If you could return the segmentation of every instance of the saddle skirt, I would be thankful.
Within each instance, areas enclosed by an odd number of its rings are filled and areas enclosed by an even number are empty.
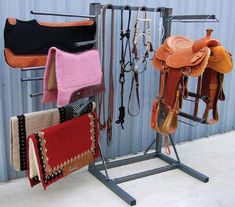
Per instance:
[[[205,37],[198,40],[194,42],[186,37],[182,36],[174,36],[168,37],[160,48],[158,48],[154,55],[153,61],[152,62],[156,69],[162,70],[163,66],[163,62],[169,67],[175,69],[181,69],[187,67],[191,67],[191,71],[190,76],[195,77],[201,75],[204,71],[206,67],[208,67],[221,73],[227,73],[232,70],[232,66],[231,55],[224,48],[217,39],[212,39],[210,36],[213,30],[207,30],[207,33]]]
[[[218,118],[217,101],[220,100],[225,100],[225,98],[222,87],[224,74],[230,72],[233,68],[231,55],[221,44],[219,40],[211,38],[212,29],[207,29],[206,36],[193,42],[193,41],[186,37],[182,36],[172,36],[167,38],[164,42],[161,47],[156,50],[152,62],[155,68],[161,72],[160,79],[161,83],[160,84],[159,96],[154,101],[152,110],[151,125],[152,128],[166,136],[176,131],[177,127],[178,114],[182,106],[183,99],[188,97],[189,93],[187,88],[188,77],[198,77],[197,93],[194,93],[195,101],[194,116],[197,117],[198,107],[198,102],[201,97],[206,104],[206,106],[203,118],[207,124],[214,124],[218,122],[219,116]],[[212,118],[209,120],[208,115],[210,110],[212,110]]]

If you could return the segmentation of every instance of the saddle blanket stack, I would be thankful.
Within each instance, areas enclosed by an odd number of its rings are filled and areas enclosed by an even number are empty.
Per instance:
[[[91,163],[99,156],[98,149],[98,124],[96,115],[94,111],[96,107],[95,102],[88,100],[85,104],[81,105],[74,102],[78,100],[82,102],[82,98],[89,98],[105,92],[105,87],[103,82],[99,52],[94,46],[96,30],[96,22],[92,20],[60,23],[51,23],[39,22],[35,20],[27,21],[23,21],[13,18],[7,18],[5,25],[4,33],[5,55],[5,59],[9,66],[23,69],[34,70],[45,66],[43,86],[43,103],[56,102],[59,108],[52,109],[24,114],[10,118],[11,162],[16,171],[22,171],[26,170],[32,187],[41,182],[44,188],[65,176]]]
[[[32,187],[40,182],[41,182],[45,190],[48,185],[49,185],[58,180],[94,161],[99,156],[98,147],[98,128],[96,114],[94,113],[90,113],[58,125],[56,125],[34,133],[27,138],[27,158],[28,167],[27,172]]]
[[[27,170],[26,155],[26,138],[33,133],[69,120],[94,111],[96,107],[95,102],[89,101],[83,104],[73,103],[75,104],[70,104],[60,108],[46,110],[29,113],[24,114],[12,117],[10,121],[10,151],[11,163],[16,171],[22,171]]]

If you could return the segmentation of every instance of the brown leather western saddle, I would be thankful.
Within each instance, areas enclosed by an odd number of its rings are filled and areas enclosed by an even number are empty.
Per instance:
[[[187,88],[187,84],[189,76],[198,77],[197,92],[192,94],[195,98],[195,103],[193,116],[197,116],[199,100],[201,98],[206,104],[205,110],[203,116],[204,123],[213,124],[217,123],[219,118],[218,114],[217,105],[217,100],[225,100],[222,86],[223,82],[224,73],[229,73],[232,69],[232,59],[230,53],[227,52],[217,39],[212,39],[211,34],[213,30],[207,30],[206,36],[194,42],[186,37],[182,36],[174,36],[168,37],[160,48],[158,48],[154,55],[152,62],[156,69],[160,70],[160,87],[159,96],[154,99],[152,110],[151,123],[151,127],[158,132],[164,135],[166,147],[166,153],[170,153],[168,141],[168,135],[176,131],[178,123],[178,114],[182,106],[183,99],[187,98],[189,94]],[[209,111],[212,111],[212,118],[209,118]]]

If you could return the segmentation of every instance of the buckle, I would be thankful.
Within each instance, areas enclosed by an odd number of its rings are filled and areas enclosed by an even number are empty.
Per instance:
[[[168,67],[165,62],[166,61],[162,61],[161,59],[160,64],[161,73],[164,74],[168,72]]]
[[[184,75],[188,77],[189,77],[192,71],[191,67],[186,67],[183,69],[183,73],[182,71],[183,75]],[[187,70],[184,70],[185,69]]]

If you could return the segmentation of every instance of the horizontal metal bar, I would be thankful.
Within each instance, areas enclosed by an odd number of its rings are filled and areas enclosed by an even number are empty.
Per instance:
[[[145,156],[151,148],[156,142],[156,138],[154,138],[150,144],[148,146],[144,152]]]
[[[213,19],[216,19],[216,16],[214,15],[173,15],[169,17],[169,19],[174,20],[204,20],[211,19],[209,20]]]
[[[191,92],[190,93],[189,91],[188,96],[201,99],[206,102],[210,102],[208,101],[210,100],[208,96],[199,95],[195,93]]]
[[[114,179],[115,183],[121,183],[137,179],[149,176],[156,174],[157,174],[171,170],[173,170],[177,168],[176,165],[172,164],[170,165],[169,165],[161,167],[154,169],[149,170],[142,172],[136,173],[131,175],[125,176],[118,178],[116,178]]]
[[[188,96],[202,99],[203,96],[201,95],[199,95],[193,92],[188,92]]]
[[[174,22],[189,23],[216,23],[220,21],[217,19],[215,20],[173,20],[170,22]]]
[[[178,115],[187,119],[189,119],[195,122],[198,122],[202,124],[207,124],[206,120],[202,118],[197,117],[187,113],[183,112],[179,112],[179,114]]]
[[[173,159],[174,158],[169,157],[162,153],[157,153],[156,156],[166,162],[170,164],[179,164],[179,162],[178,161]]]
[[[41,93],[36,93],[30,94],[30,97],[35,97],[43,95],[42,91]]]
[[[157,157],[158,157],[164,161],[170,164],[176,164],[175,166],[180,170],[181,170],[186,173],[199,180],[203,182],[207,182],[209,181],[209,177],[189,167],[176,160],[174,160],[174,159],[167,156],[162,153],[157,153]]]
[[[209,181],[209,177],[189,167],[181,163],[177,166],[178,168],[179,169],[195,178],[201,181],[206,183],[207,182]]]
[[[107,169],[113,168],[121,166],[130,164],[143,161],[154,158],[156,158],[156,153],[154,152],[155,153],[151,153],[137,156],[120,160],[110,162],[106,162],[106,165]],[[96,168],[99,170],[104,170],[104,168],[102,164],[98,164],[100,165],[96,165]]]
[[[197,127],[194,125],[189,123],[178,119],[178,121],[184,124],[194,127]]]
[[[25,82],[28,81],[33,81],[42,80],[45,78],[41,77],[34,77],[32,78],[21,78],[21,81]]]
[[[91,41],[77,42],[74,43],[75,46],[78,47],[91,44],[94,44],[98,41],[96,40],[91,40]]]
[[[23,72],[26,71],[41,70],[44,70],[46,68],[44,67],[33,67],[31,68],[21,68],[21,69]]]
[[[121,188],[112,180],[107,179],[107,177],[103,175],[103,174],[93,167],[91,166],[90,165],[88,169],[91,174],[92,174],[99,180],[107,187],[111,190],[116,194],[128,204],[132,206],[135,205],[136,205],[136,199],[134,198]]]
[[[191,102],[195,102],[196,101],[191,99],[185,98],[183,100]]]
[[[59,16],[70,17],[74,17],[87,18],[91,18],[95,19],[97,17],[94,15],[82,15],[74,14],[62,13],[46,12],[36,11],[32,11],[29,13],[36,15],[44,15]]]
[[[111,5],[107,5],[107,9],[122,10],[120,9],[128,10],[137,11],[141,10],[139,11],[155,12],[161,12],[164,8],[165,10],[165,7],[151,8],[143,6],[142,7],[138,7],[126,5],[126,6],[115,5],[109,4]],[[103,5],[100,7],[104,7],[106,5]]]

